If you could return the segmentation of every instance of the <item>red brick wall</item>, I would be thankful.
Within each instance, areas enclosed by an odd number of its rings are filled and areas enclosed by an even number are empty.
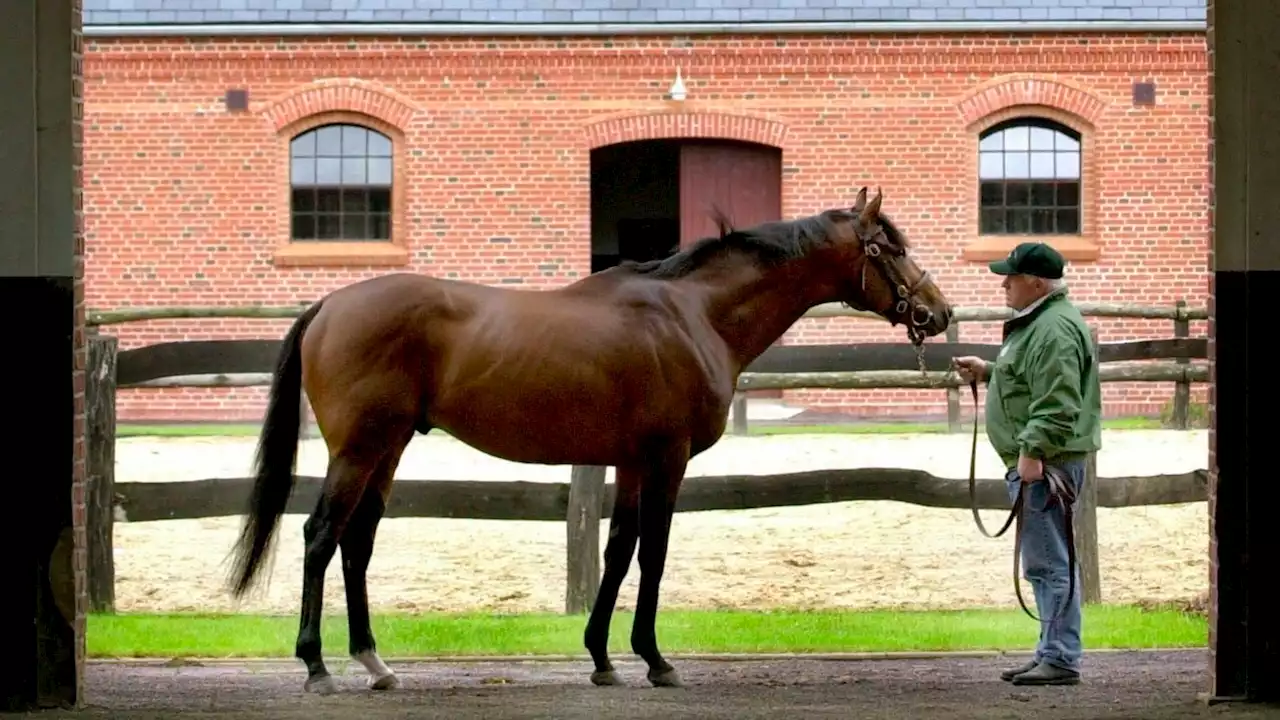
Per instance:
[[[85,371],[87,348],[85,338],[85,299],[84,266],[85,244],[82,183],[84,166],[82,138],[83,120],[83,73],[82,0],[69,0],[72,6],[73,100],[72,130],[74,174],[73,183],[74,231],[73,251],[76,271],[74,284],[75,312],[73,339],[74,437],[72,491],[73,505],[72,524],[74,541],[73,566],[75,589],[76,678],[77,686],[76,697],[84,701],[85,620],[88,604],[86,516],[86,444]]]
[[[1207,93],[1204,34],[794,36],[661,38],[305,39],[93,39],[86,54],[86,197],[88,305],[93,309],[182,304],[290,304],[308,300],[355,279],[398,269],[545,289],[569,282],[589,272],[589,147],[621,139],[692,134],[701,126],[783,147],[783,214],[792,217],[851,202],[860,185],[882,186],[887,210],[911,236],[918,260],[960,306],[1000,306],[999,284],[972,255],[977,246],[976,131],[1027,106],[1085,130],[1086,239],[1098,258],[1075,263],[1069,274],[1076,300],[1172,305],[1178,297],[1203,308],[1207,289]],[[275,255],[288,230],[286,130],[325,111],[366,113],[390,130],[404,152],[398,170],[409,264],[305,264]],[[261,390],[125,390],[118,401],[121,419],[259,419]],[[938,414],[945,408],[942,391],[800,391],[788,396],[807,405],[877,415]],[[125,348],[177,338],[281,337],[286,321],[157,321],[113,328]],[[899,340],[886,324],[842,319],[801,321],[787,337],[793,343]],[[1109,414],[1154,413],[1173,395],[1173,385],[1108,384],[1104,397]],[[1099,319],[1102,341],[1170,336],[1171,322]],[[961,341],[998,342],[998,323],[963,325]],[[248,88],[250,111],[229,114],[221,101],[227,88]],[[1131,82],[1156,82],[1157,106],[1134,107]],[[679,64],[689,91],[685,104],[662,99]]]

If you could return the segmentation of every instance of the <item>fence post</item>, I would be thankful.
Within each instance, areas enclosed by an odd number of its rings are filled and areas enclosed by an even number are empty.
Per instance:
[[[86,430],[86,521],[88,598],[91,612],[111,612],[115,611],[113,540],[113,526],[115,506],[114,469],[115,464],[116,414],[115,402],[117,370],[118,338],[102,335],[94,330],[87,333],[87,364],[85,376]]]
[[[961,432],[960,417],[960,392],[958,387],[950,387],[946,389],[948,432],[952,433]],[[948,326],[945,335],[947,342],[953,344],[959,342],[959,323],[953,320]]]
[[[1172,418],[1173,424],[1176,429],[1185,430],[1189,428],[1190,382],[1184,379],[1176,382]],[[1187,315],[1187,303],[1183,298],[1176,301],[1177,317],[1174,322],[1174,337],[1179,338],[1188,338],[1190,333],[1190,325]],[[1176,363],[1180,365],[1186,365],[1190,362],[1189,358],[1177,358]]]
[[[601,556],[599,540],[606,470],[605,466],[573,466],[567,505],[567,575],[565,609],[566,614],[579,614],[590,610],[599,589]]]
[[[732,429],[732,434],[742,436],[748,435],[747,398],[744,392],[736,391],[733,396],[731,407]]]
[[[1083,485],[1074,514],[1074,528],[1078,566],[1079,564],[1081,597],[1084,604],[1093,604],[1100,603],[1102,599],[1098,545],[1097,520],[1097,501],[1098,493],[1097,482],[1096,453],[1090,453],[1086,461],[1086,471]],[[1098,328],[1090,326],[1090,333],[1096,356],[1098,348]]]

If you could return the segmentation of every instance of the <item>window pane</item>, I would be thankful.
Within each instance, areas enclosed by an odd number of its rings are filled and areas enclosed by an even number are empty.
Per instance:
[[[1030,204],[1030,184],[1022,182],[1010,182],[1006,184],[1006,206],[1026,206]]]
[[[1080,176],[1080,159],[1079,154],[1072,152],[1060,152],[1056,154],[1056,177],[1063,179],[1078,179]]]
[[[1080,148],[1080,143],[1075,139],[1063,133],[1058,132],[1056,139],[1056,150],[1060,151],[1079,152]]]
[[[390,139],[379,133],[371,131],[368,134],[368,144],[367,155],[371,157],[383,157],[390,158],[392,155],[392,145]]]
[[[359,213],[368,211],[367,192],[363,189],[344,189],[341,194],[342,200],[341,206],[343,213],[349,213],[354,212]]]
[[[337,158],[321,158],[316,161],[317,165],[316,170],[316,181],[318,185],[333,186],[340,184],[341,176],[341,161]]]
[[[342,238],[349,240],[361,240],[368,239],[366,225],[366,216],[362,212],[342,215]]]
[[[1027,153],[1009,153],[1007,152],[1004,157],[1004,177],[1011,179],[1022,179],[1030,177],[1029,159]]]
[[[391,185],[392,177],[392,162],[391,158],[382,158],[372,157],[367,161],[368,167],[368,172],[367,183],[371,185],[380,185],[387,186]]]
[[[317,211],[329,213],[336,213],[340,211],[341,207],[340,192],[335,189],[320,189],[316,191],[317,200],[316,207]]]
[[[1031,211],[1031,232],[1035,234],[1050,234],[1054,232],[1054,219],[1055,211],[1051,209],[1036,209]]]
[[[376,240],[390,240],[390,225],[391,219],[389,214],[376,214],[369,216],[369,239]]]
[[[311,240],[316,238],[315,216],[307,214],[295,214],[292,218],[292,238],[296,240]]]
[[[389,189],[371,189],[367,191],[370,212],[389,213],[391,209],[391,194]]]
[[[348,157],[341,160],[342,174],[342,184],[347,185],[364,185],[366,181],[365,159],[362,157],[356,158]]]
[[[1029,132],[1030,128],[1025,126],[1007,128],[1004,132],[1004,149],[1007,151],[1025,151],[1029,149]]]
[[[316,140],[314,132],[308,132],[291,140],[291,155],[294,157],[313,157],[315,154]]]
[[[1032,152],[1030,155],[1030,177],[1038,179],[1050,179],[1055,177],[1054,153],[1050,152]]]
[[[979,147],[980,151],[999,151],[1003,149],[1003,132],[997,131],[981,139]]]
[[[291,184],[296,185],[311,185],[315,184],[316,178],[316,160],[309,158],[291,159]]]
[[[1004,210],[1000,209],[983,209],[980,213],[980,232],[984,234],[999,234],[1005,232],[1004,215]]]
[[[364,128],[356,126],[348,125],[342,127],[342,155],[345,157],[364,157],[367,152],[367,141],[368,131]]]
[[[1038,207],[1053,207],[1055,204],[1055,183],[1035,182],[1030,185],[1030,205]]]
[[[341,237],[341,216],[337,214],[321,214],[316,216],[317,227],[317,231],[316,235],[317,239],[325,240],[338,239]]]
[[[1056,229],[1058,233],[1065,234],[1074,234],[1079,232],[1080,220],[1080,214],[1078,209],[1060,209],[1056,211]]]
[[[316,130],[316,154],[321,157],[339,157],[341,154],[341,136],[342,128],[339,126],[326,126]]]
[[[1073,207],[1079,205],[1079,199],[1080,195],[1078,182],[1062,182],[1057,184],[1057,191],[1056,204],[1060,207]]]
[[[316,191],[310,188],[293,190],[292,195],[291,210],[294,212],[312,212],[316,210]]]
[[[1029,234],[1031,231],[1031,221],[1032,211],[1028,209],[1011,209],[1005,211],[1005,220],[1007,232],[1018,234]]]
[[[983,182],[980,187],[981,207],[998,206],[1003,205],[1004,197],[1004,184],[1000,182]]]
[[[1054,138],[1058,133],[1051,129],[1038,127],[1032,127],[1030,130],[1030,150],[1043,150],[1052,151],[1054,148]]]

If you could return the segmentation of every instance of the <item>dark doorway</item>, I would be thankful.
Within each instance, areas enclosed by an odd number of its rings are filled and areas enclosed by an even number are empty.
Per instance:
[[[591,151],[591,273],[617,265],[621,260],[645,261],[667,257],[680,246],[679,174],[680,148],[676,141],[657,140],[616,144]]]
[[[663,258],[701,238],[719,234],[713,211],[718,209],[739,229],[781,218],[781,149],[754,143],[714,139],[692,138],[628,142],[597,148],[591,152],[591,273],[617,265],[622,260],[644,261]],[[749,391],[748,397],[781,397],[781,390]]]

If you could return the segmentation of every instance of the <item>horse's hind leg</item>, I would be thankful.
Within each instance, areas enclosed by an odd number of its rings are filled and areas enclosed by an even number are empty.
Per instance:
[[[349,650],[351,657],[361,664],[369,674],[368,686],[376,690],[386,690],[398,687],[399,679],[377,654],[376,643],[371,627],[367,591],[367,571],[373,552],[377,528],[384,512],[396,469],[405,447],[412,436],[412,428],[402,440],[391,447],[387,455],[371,477],[364,494],[341,538],[340,544],[349,629]]]

